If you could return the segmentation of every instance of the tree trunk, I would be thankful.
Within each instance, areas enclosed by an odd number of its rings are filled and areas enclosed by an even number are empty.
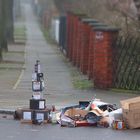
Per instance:
[[[140,1],[138,0],[133,0],[137,9],[137,12],[138,20],[140,20]]]
[[[4,0],[0,0],[0,40],[1,52],[3,50],[8,51],[7,43],[6,32],[6,20],[5,9],[5,5]],[[2,55],[2,52],[1,53]]]
[[[21,16],[21,7],[20,6],[21,0],[14,0],[13,13],[13,18],[15,22],[17,18]]]
[[[1,47],[0,49],[0,62],[3,60],[2,53]]]
[[[5,11],[4,10],[5,16],[6,20],[5,18],[6,22],[6,35],[8,42],[14,42],[14,35],[13,34],[14,30],[14,26],[13,13],[13,7],[14,3],[13,0],[4,0],[5,9],[4,7]]]
[[[0,0],[0,61],[2,61],[2,52],[3,44],[2,46],[3,40],[3,7],[2,9],[3,5],[2,4],[2,0]]]

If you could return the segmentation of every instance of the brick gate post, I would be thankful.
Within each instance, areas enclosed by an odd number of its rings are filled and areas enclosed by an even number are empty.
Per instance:
[[[95,33],[94,50],[93,70],[94,76],[94,84],[95,88],[96,88],[104,89],[111,88],[113,84],[113,76],[114,72],[113,65],[113,59],[114,55],[113,52],[113,48],[114,40],[115,42],[118,35],[119,29],[110,27],[96,27],[98,28],[94,28]]]

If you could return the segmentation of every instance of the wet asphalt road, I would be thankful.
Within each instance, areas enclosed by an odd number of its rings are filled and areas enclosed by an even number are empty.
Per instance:
[[[6,120],[2,119],[1,121],[0,119],[0,140],[139,140],[140,136],[140,131],[138,130],[113,130],[109,128],[105,128],[89,127],[81,127],[73,128],[61,127],[58,125],[46,124],[38,125],[22,124],[18,121],[12,120]]]

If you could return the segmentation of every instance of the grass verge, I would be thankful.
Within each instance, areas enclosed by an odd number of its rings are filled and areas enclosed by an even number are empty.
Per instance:
[[[18,26],[16,27],[15,25],[14,32],[14,38],[15,42],[18,41],[16,42],[21,42],[19,41],[24,42],[26,41],[26,28],[23,24],[23,26]]]
[[[41,31],[42,31],[44,36],[46,40],[49,44],[56,44],[56,43],[52,38],[50,34],[50,33],[49,29],[45,29],[45,28],[41,26],[40,29],[41,27]]]
[[[89,80],[88,80],[87,76],[84,75],[79,72],[76,68],[72,68],[71,71],[71,73],[72,83],[75,89],[86,90],[93,88],[93,82]]]
[[[114,92],[121,93],[134,94],[140,94],[140,91],[129,90],[123,89],[111,88],[110,90]]]

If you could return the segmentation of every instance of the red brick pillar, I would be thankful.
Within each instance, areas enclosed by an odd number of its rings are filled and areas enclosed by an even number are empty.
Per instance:
[[[74,26],[74,14],[69,12],[68,14],[67,12],[67,55],[70,61],[72,60],[73,46],[73,36],[74,32],[73,34]]]
[[[94,45],[95,31],[94,33],[93,29],[91,29],[90,32],[89,36],[90,35],[89,47],[89,51],[88,64],[88,72],[87,75],[88,73],[88,78],[91,79],[93,78],[93,66],[94,52]]]
[[[87,47],[89,47],[88,42],[89,44],[89,35],[88,24],[83,22],[82,27],[82,34],[81,32],[82,36],[81,44],[80,55],[80,70],[83,74],[87,74],[87,70],[88,62],[87,64],[88,52],[89,48]]]
[[[115,40],[116,40],[118,33],[118,29],[114,28],[106,27],[98,27],[94,29],[95,33],[94,56],[93,64],[94,64],[93,68],[94,78],[94,84],[95,88],[99,88],[104,89],[111,88],[113,84],[113,76],[114,72],[113,65],[113,56],[114,58],[113,49],[113,45]]]
[[[80,36],[80,25],[79,27],[80,19],[83,17],[85,17],[85,15],[77,15],[77,17],[75,21],[75,26],[76,30],[75,35],[76,33],[75,40],[75,45],[74,43],[75,49],[75,55],[73,64],[77,66],[78,68],[78,58],[79,50]]]
[[[81,35],[81,42],[80,57],[80,69],[83,74],[87,74],[88,67],[88,63],[89,49],[90,32],[90,28],[91,29],[89,25],[89,23],[96,22],[92,19],[90,19],[86,18],[88,19],[84,19],[80,22],[82,22],[82,27],[81,25],[82,30]]]
[[[75,38],[74,37],[74,25],[75,15],[73,14],[71,14],[71,18],[70,21],[71,19],[70,24],[70,38],[69,45],[71,49],[70,50],[70,55],[69,58],[71,62],[73,60],[73,56],[74,42]]]
[[[46,12],[44,12],[43,15],[42,20],[43,26],[45,29],[45,22],[46,16]]]
[[[43,15],[43,24],[44,28],[48,28],[48,12],[46,10]]]
[[[80,65],[80,54],[81,46],[81,42],[82,38],[81,40],[82,36],[82,33],[81,35],[82,31],[82,24],[80,20],[78,20],[78,24],[77,27],[78,25],[77,32],[76,45],[77,47],[76,54],[77,52],[76,57],[76,65],[79,69]]]
[[[88,77],[89,79],[93,79],[94,75],[93,74],[93,66],[94,52],[94,46],[95,42],[94,44],[95,38],[95,33],[94,28],[99,27],[104,27],[108,26],[104,24],[99,22],[94,22],[96,23],[91,23],[89,24],[91,29],[90,30],[90,37],[89,46],[89,50],[88,65]]]
[[[73,43],[72,48],[73,46],[72,53],[72,62],[75,66],[76,65],[76,61],[77,49],[76,41],[77,35],[77,31],[78,21],[78,17],[79,19],[78,15],[75,15],[73,18]]]
[[[71,50],[70,42],[71,28],[71,13],[67,13],[67,20],[66,29],[67,27],[66,31],[67,29],[66,35],[67,33],[66,38],[67,53],[67,56],[69,59]]]
[[[77,65],[77,62],[79,49],[78,47],[79,47],[80,40],[79,42],[80,36],[79,38],[80,34],[80,28],[79,23],[82,18],[86,17],[86,15],[82,14],[76,14],[74,20],[74,29],[73,42],[74,40],[73,47],[73,52],[72,61],[74,65]]]

